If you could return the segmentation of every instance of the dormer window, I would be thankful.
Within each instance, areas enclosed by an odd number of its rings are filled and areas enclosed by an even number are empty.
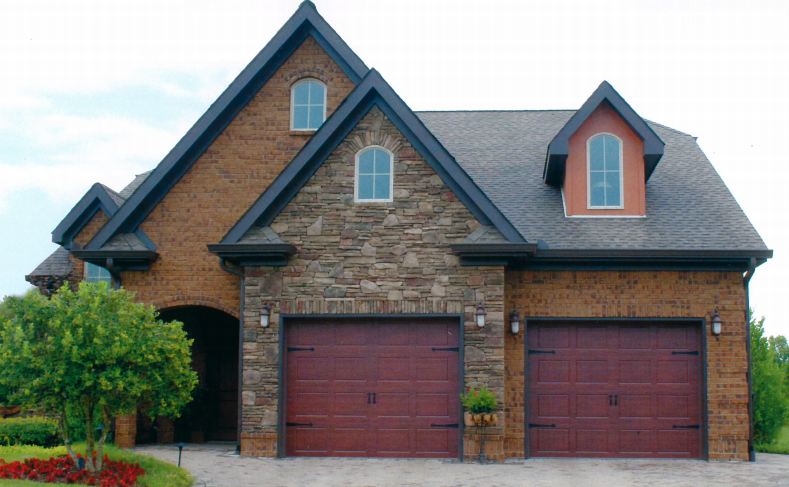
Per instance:
[[[392,202],[393,188],[393,154],[382,147],[372,146],[364,149],[357,154],[355,172],[355,202]]]
[[[587,183],[588,209],[623,209],[623,174],[622,141],[616,136],[609,134],[597,134],[589,139],[587,143]]]
[[[295,84],[292,89],[291,96],[291,130],[298,131],[313,131],[318,129],[324,121],[326,116],[326,86],[322,83],[314,79],[306,79]]]

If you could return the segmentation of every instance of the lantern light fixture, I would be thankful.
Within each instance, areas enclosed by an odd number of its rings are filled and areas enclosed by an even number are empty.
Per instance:
[[[477,306],[476,311],[476,315],[477,325],[480,329],[485,326],[486,311],[483,302],[480,302]]]
[[[513,335],[517,335],[519,332],[520,316],[516,309],[515,310],[513,306],[513,310],[510,314],[510,320],[511,330]]]
[[[266,303],[261,307],[260,314],[260,319],[261,327],[266,328],[270,325],[270,318],[272,306],[268,303]]]
[[[716,308],[714,313],[712,317],[712,333],[717,337],[719,337],[722,331],[722,323],[720,315],[717,308]]]

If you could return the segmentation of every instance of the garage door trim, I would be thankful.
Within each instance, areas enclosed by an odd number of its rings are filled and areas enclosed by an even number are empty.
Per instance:
[[[545,323],[557,322],[600,323],[632,322],[649,323],[683,323],[693,326],[700,327],[701,345],[701,355],[700,359],[701,365],[701,421],[702,425],[700,450],[702,460],[709,460],[708,420],[707,351],[707,318],[609,318],[587,317],[524,317],[522,335],[523,340],[524,374],[524,446],[525,458],[530,459],[530,451],[528,423],[530,416],[530,375],[528,351],[528,327],[530,323],[538,322]]]
[[[285,368],[287,323],[303,319],[411,319],[448,318],[457,320],[459,333],[458,338],[458,395],[462,394],[465,386],[464,375],[464,314],[454,313],[400,314],[352,314],[345,313],[341,314],[280,314],[279,327],[278,388],[278,395],[277,412],[278,416],[277,427],[277,458],[286,458],[285,425],[287,416]],[[459,414],[458,458],[462,463],[464,450],[464,426],[462,404]]]

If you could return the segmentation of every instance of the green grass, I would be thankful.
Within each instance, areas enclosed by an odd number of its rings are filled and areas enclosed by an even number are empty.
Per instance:
[[[774,444],[756,444],[755,448],[757,452],[785,454],[789,454],[789,426],[785,426]]]
[[[184,469],[180,469],[174,465],[151,457],[125,450],[118,449],[112,445],[105,445],[104,451],[109,455],[110,459],[115,460],[121,459],[131,463],[139,463],[147,475],[138,479],[138,485],[142,487],[190,487],[193,483],[193,477]],[[58,447],[49,449],[31,446],[16,446],[8,447],[0,446],[0,457],[7,462],[19,461],[29,458],[36,458],[47,459],[51,457],[66,455],[66,447]],[[17,487],[45,485],[56,485],[20,480],[0,480],[0,487]],[[75,446],[76,453],[84,453],[84,444],[79,444]]]

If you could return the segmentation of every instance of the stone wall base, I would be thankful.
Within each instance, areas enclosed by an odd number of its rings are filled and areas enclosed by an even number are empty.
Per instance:
[[[483,454],[490,460],[496,462],[502,462],[505,460],[504,449],[504,440],[502,436],[498,435],[487,435],[485,439]],[[474,434],[467,434],[464,438],[464,462],[471,463],[477,460],[480,451],[479,446],[479,437]]]
[[[115,445],[120,448],[132,448],[135,446],[135,442],[137,430],[137,413],[115,417]]]
[[[243,457],[277,457],[277,433],[273,432],[271,433],[241,433],[241,451],[240,455]]]

